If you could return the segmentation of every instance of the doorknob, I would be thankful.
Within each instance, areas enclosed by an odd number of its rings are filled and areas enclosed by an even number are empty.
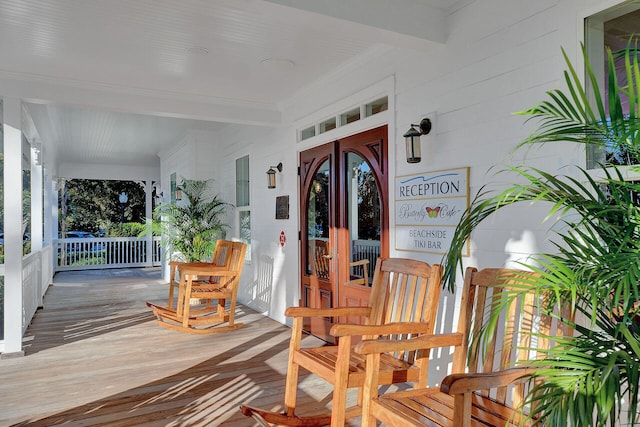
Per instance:
[[[322,255],[323,258],[327,259],[331,259],[333,258],[332,255]]]

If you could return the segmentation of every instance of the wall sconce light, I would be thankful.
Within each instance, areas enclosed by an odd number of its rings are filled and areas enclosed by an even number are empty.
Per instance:
[[[423,118],[419,125],[411,124],[411,128],[404,134],[406,145],[406,159],[408,163],[417,163],[421,161],[420,137],[429,133],[432,126],[431,122],[429,118]],[[414,127],[418,126],[419,130]]]
[[[276,170],[274,170],[274,168],[278,170],[278,172],[282,172],[283,166],[281,161],[277,166],[270,166],[269,170],[266,172],[268,181],[268,189],[272,189],[276,188]]]
[[[176,200],[180,201],[182,198],[182,190],[179,188],[177,188],[176,191]]]

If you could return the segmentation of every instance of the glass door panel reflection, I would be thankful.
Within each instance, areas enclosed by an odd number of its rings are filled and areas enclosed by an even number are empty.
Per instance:
[[[306,259],[308,260],[307,267],[307,274],[315,275],[318,279],[329,280],[331,255],[331,251],[329,239],[330,222],[329,215],[329,180],[330,176],[329,169],[330,164],[328,158],[320,166],[317,170],[309,188],[307,204],[307,230],[308,240]]]
[[[349,278],[352,284],[358,284],[370,286],[376,260],[380,255],[381,210],[379,189],[373,171],[365,159],[356,153],[347,153],[347,206],[350,241],[350,265]]]

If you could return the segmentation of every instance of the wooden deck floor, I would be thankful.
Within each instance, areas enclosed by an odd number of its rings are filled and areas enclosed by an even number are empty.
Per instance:
[[[184,334],[159,327],[145,304],[146,300],[162,302],[168,292],[156,268],[59,273],[46,294],[44,308],[38,311],[24,338],[26,357],[0,360],[0,425],[70,426],[124,426],[141,425],[164,426],[251,426],[256,425],[238,411],[239,403],[252,402],[256,406],[281,409],[290,329],[243,307],[238,308],[238,321],[246,323],[244,329],[206,336]],[[330,404],[331,386],[315,376],[304,374],[299,393],[300,413],[317,413]],[[308,344],[321,342],[309,336]]]

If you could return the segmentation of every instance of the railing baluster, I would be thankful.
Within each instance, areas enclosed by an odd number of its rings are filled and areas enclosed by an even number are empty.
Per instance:
[[[152,243],[153,247],[151,263],[147,260],[146,251],[148,242],[144,238],[128,237],[120,237],[118,238],[78,238],[58,239],[52,247],[56,254],[54,267],[56,271],[107,268],[139,267],[151,265],[158,266],[162,261],[162,251],[160,237],[154,237]]]

